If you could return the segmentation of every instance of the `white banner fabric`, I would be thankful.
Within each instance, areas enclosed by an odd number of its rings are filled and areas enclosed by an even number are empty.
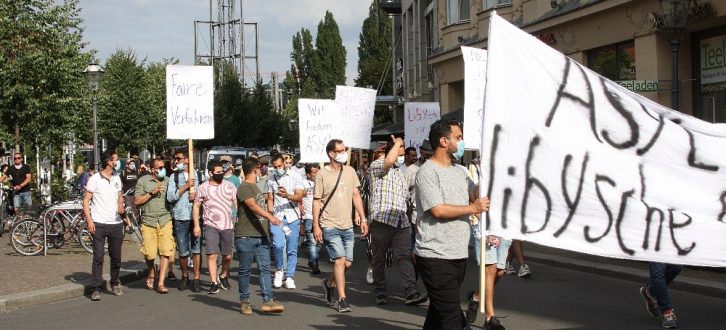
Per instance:
[[[408,102],[404,104],[404,131],[406,147],[413,147],[418,148],[422,143],[424,139],[428,139],[431,124],[440,119],[440,107],[438,102]]]
[[[493,14],[490,21],[483,137],[482,190],[491,200],[491,209],[486,215],[490,233],[559,248],[610,257],[681,264],[725,267],[726,261],[726,125],[708,123],[664,107],[598,75]]]
[[[372,126],[377,92],[373,89],[345,86],[338,85],[336,89],[335,101],[339,103],[343,120],[337,124],[341,126],[341,138],[346,146],[355,148],[366,149],[370,148]]]
[[[463,138],[465,142],[465,148],[469,150],[479,150],[481,147],[484,98],[485,95],[486,75],[487,51],[483,49],[462,46],[461,50],[464,61],[465,67],[464,83],[465,89]]]
[[[328,162],[329,160],[325,150],[327,144],[332,138],[341,139],[340,133],[342,120],[340,108],[338,102],[332,100],[312,99],[298,99],[299,129],[299,141],[301,156],[300,162],[307,163]]]
[[[166,65],[166,94],[167,106],[166,117],[167,139],[214,139],[214,94],[213,71],[212,66],[200,66]]]

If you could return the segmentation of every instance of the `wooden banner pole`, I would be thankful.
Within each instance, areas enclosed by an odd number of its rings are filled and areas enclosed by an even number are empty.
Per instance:
[[[195,177],[194,174],[194,156],[193,140],[188,138],[188,177],[192,179],[196,178]],[[195,187],[193,186],[189,188],[189,192],[192,193],[195,191]]]

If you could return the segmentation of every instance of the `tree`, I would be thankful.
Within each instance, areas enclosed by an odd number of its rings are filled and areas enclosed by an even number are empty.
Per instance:
[[[346,61],[346,51],[343,45],[338,26],[331,12],[327,10],[324,19],[319,22],[316,39],[316,54],[313,68],[312,69],[312,78],[318,83],[318,97],[325,99],[333,99],[335,95],[335,85],[345,85],[346,79],[345,73]]]
[[[356,86],[363,87],[371,86],[378,90],[378,95],[392,95],[393,91],[392,86],[392,66],[391,62],[392,56],[392,19],[387,15],[382,15],[374,2],[369,9],[369,16],[364,20],[359,39],[358,53],[359,57],[358,64],[358,76],[355,80]],[[393,113],[386,107],[376,107],[374,115],[374,124],[378,124],[393,121]]]
[[[153,62],[148,65],[145,70],[144,80],[145,84],[145,91],[144,95],[148,106],[148,121],[142,136],[138,137],[137,146],[142,146],[142,141],[163,148],[172,144],[174,142],[166,139],[166,66],[171,65],[178,64],[178,60],[173,58],[165,58],[160,62]]]
[[[82,31],[77,0],[67,0],[60,4],[53,0],[15,0],[11,1],[0,1],[0,132],[14,132],[14,134],[0,133],[0,139],[8,139],[17,144],[22,143],[40,145],[58,144],[66,138],[68,132],[75,132],[77,137],[85,139],[90,138],[90,100],[84,79],[81,73],[91,58],[91,54],[83,53]]]

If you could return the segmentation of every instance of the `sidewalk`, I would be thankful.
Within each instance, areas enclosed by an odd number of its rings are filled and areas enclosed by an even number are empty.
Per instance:
[[[59,249],[48,249],[48,256],[24,256],[17,253],[12,247],[10,241],[10,233],[5,232],[0,239],[0,292],[0,313],[31,306],[78,297],[86,294],[90,284],[92,255],[84,250],[74,241],[69,242]],[[122,258],[121,281],[125,283],[145,276],[145,268],[138,244],[127,235],[122,247]],[[106,255],[104,262],[104,277],[108,280],[109,264],[109,259]]]

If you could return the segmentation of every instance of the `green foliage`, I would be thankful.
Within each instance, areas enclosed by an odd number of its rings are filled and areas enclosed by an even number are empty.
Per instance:
[[[345,74],[346,60],[346,51],[343,45],[338,26],[331,12],[326,10],[325,18],[318,25],[318,29],[316,39],[316,53],[315,60],[312,72],[312,76],[318,84],[318,97],[325,99],[333,99],[335,96],[335,85],[345,85],[346,78]]]
[[[387,15],[382,15],[373,2],[369,9],[369,16],[364,20],[359,39],[358,53],[359,57],[358,64],[358,76],[355,80],[356,86],[363,87],[371,86],[378,91],[378,95],[392,95],[393,91],[393,87],[392,44],[392,19]],[[378,124],[393,121],[393,113],[387,107],[376,107],[374,114],[374,124]]]
[[[89,99],[84,79],[81,73],[91,58],[90,54],[82,53],[82,31],[77,0],[56,1],[50,0],[14,0],[12,1],[0,1],[0,132],[4,132],[0,138],[7,139],[12,143],[43,145],[61,140],[68,131],[75,131],[78,138],[86,138],[90,136],[89,113]],[[16,131],[16,124],[19,129],[18,134],[8,133]]]

